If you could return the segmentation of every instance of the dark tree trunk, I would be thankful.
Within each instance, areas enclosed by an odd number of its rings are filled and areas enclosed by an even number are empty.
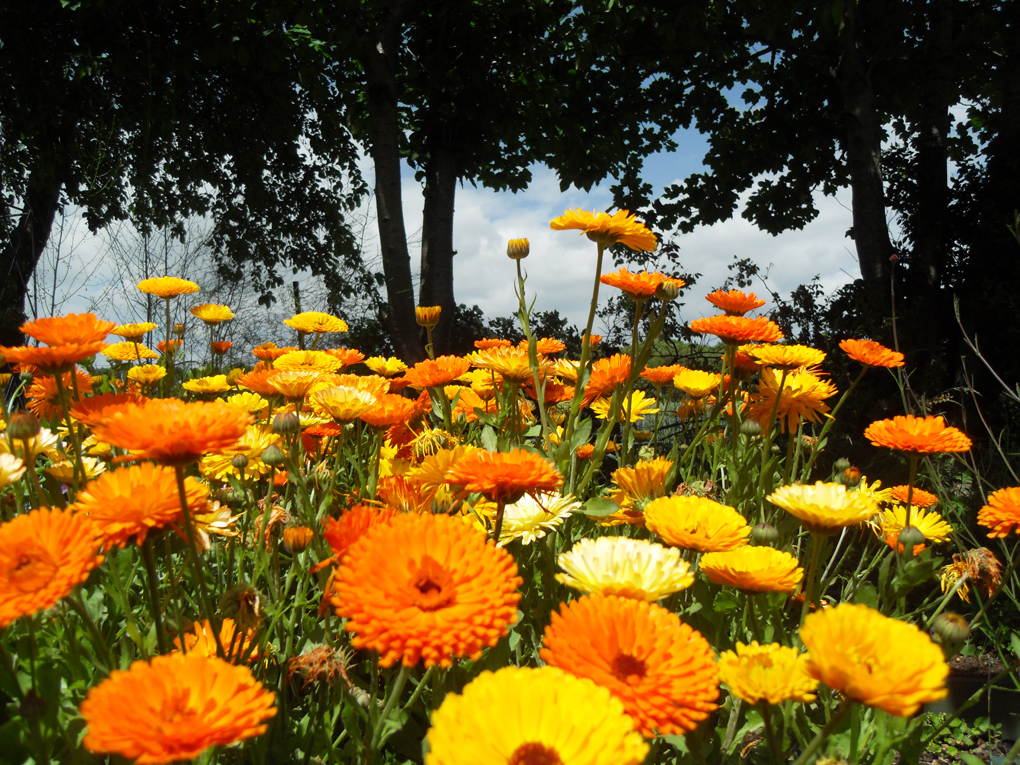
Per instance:
[[[455,152],[440,130],[440,135],[430,142],[429,157],[426,166],[426,183],[424,192],[423,231],[419,304],[425,306],[440,306],[442,310],[440,322],[432,332],[436,355],[450,352],[455,303],[453,285],[453,235],[456,183],[458,179],[458,169]]]
[[[881,165],[881,129],[874,103],[874,95],[866,63],[862,58],[853,14],[849,11],[844,18],[844,25],[840,33],[840,61],[836,74],[843,98],[847,162],[851,181],[853,234],[862,277],[867,281],[888,279],[889,259],[893,252],[888,230]]]
[[[59,203],[59,189],[34,189],[30,184],[23,213],[11,233],[9,240],[3,243],[3,257],[0,266],[0,345],[11,346],[23,345],[25,339],[19,328],[25,320],[24,305],[32,275],[47,242]]]
[[[394,70],[400,39],[399,33],[406,8],[412,3],[398,0],[391,7],[391,12],[382,25],[359,41],[359,59],[365,72],[369,126],[369,152],[375,164],[375,192],[381,248],[389,312],[387,318],[395,353],[407,363],[413,364],[425,357],[415,319],[414,290],[402,210],[399,135],[398,93]]]

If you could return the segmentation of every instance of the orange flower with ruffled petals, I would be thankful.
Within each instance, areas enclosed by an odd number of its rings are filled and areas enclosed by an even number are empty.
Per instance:
[[[470,369],[471,363],[468,359],[450,355],[446,355],[433,359],[426,359],[405,372],[404,376],[410,385],[419,388],[440,387],[450,384]]]
[[[90,428],[94,427],[97,422],[101,421],[103,410],[108,407],[130,403],[138,403],[145,399],[135,393],[116,394],[112,393],[103,393],[83,399],[72,404],[70,412],[72,418]]]
[[[333,552],[337,562],[341,561],[350,547],[367,532],[376,526],[388,523],[398,514],[394,508],[363,504],[356,504],[343,512],[339,518],[326,518],[323,536]]]
[[[232,348],[233,344],[231,341],[212,341],[210,345],[213,352],[218,355],[223,355]]]
[[[399,422],[405,422],[413,416],[417,408],[416,400],[406,398],[398,394],[385,394],[378,397],[374,406],[360,415],[360,419],[375,428],[387,428]]]
[[[972,444],[970,439],[955,427],[947,426],[943,418],[935,416],[918,417],[907,415],[873,422],[865,431],[864,436],[875,446],[916,454],[948,453],[968,451]]]
[[[101,536],[104,549],[123,548],[132,536],[138,545],[143,544],[149,531],[175,523],[181,519],[182,511],[174,468],[143,463],[105,473],[87,484],[70,507],[75,512],[88,516]],[[185,494],[191,511],[205,502],[208,495],[208,488],[190,476],[185,478]]]
[[[511,347],[513,343],[509,340],[500,338],[485,338],[474,341],[474,346],[480,350],[487,350],[491,348],[506,347]]]
[[[585,395],[584,400],[586,405],[597,398],[608,396],[617,387],[624,384],[629,377],[631,369],[631,360],[628,355],[616,354],[611,357],[598,360],[593,364],[591,374],[585,386]]]
[[[344,347],[339,348],[327,349],[324,351],[341,362],[341,370],[359,363],[365,360],[364,354],[357,350]]]
[[[638,273],[632,273],[622,267],[618,272],[605,274],[600,277],[601,283],[620,289],[636,301],[642,302],[654,297],[656,291],[666,278],[663,273],[642,271]]]
[[[653,251],[658,245],[657,236],[626,210],[621,210],[611,215],[604,212],[589,212],[575,209],[566,211],[563,215],[551,221],[550,227],[554,230],[579,230],[591,240],[605,246],[609,246],[620,243],[635,251]]]
[[[7,347],[0,346],[0,355],[8,364],[29,365],[36,367],[40,372],[52,376],[69,372],[77,363],[98,353],[106,347],[106,343],[100,341],[84,344],[68,344],[49,347],[33,347],[29,346]]]
[[[851,358],[866,366],[889,368],[904,367],[904,355],[888,348],[874,341],[869,340],[847,339],[840,342],[839,346]]]
[[[543,458],[531,452],[515,449],[508,452],[495,452],[479,451],[466,456],[451,468],[447,477],[449,483],[460,486],[467,492],[479,492],[494,502],[514,503],[524,494],[533,494],[554,491],[563,485],[563,478],[552,464]]]
[[[107,408],[103,412],[103,419],[94,425],[93,434],[98,440],[135,452],[129,459],[149,459],[165,465],[188,465],[209,452],[223,451],[233,445],[245,434],[247,426],[252,420],[251,415],[237,407],[221,401],[187,403],[174,399],[150,399],[137,404],[130,403]]]
[[[0,628],[5,628],[17,619],[52,607],[88,577],[89,573],[102,562],[104,556],[98,555],[99,537],[93,524],[86,518],[66,510],[39,508],[0,525]]]
[[[755,293],[745,293],[739,290],[718,290],[707,295],[705,299],[730,316],[742,316],[748,312],[761,307],[765,304],[764,300],[759,299]]]
[[[624,705],[624,709],[634,720],[636,729],[647,738],[663,735],[679,735],[692,730],[716,708],[719,689],[714,653],[707,640],[667,609],[642,600],[595,594],[562,605],[559,613],[553,611],[550,624],[545,631],[540,656],[545,663],[606,688]]]
[[[936,495],[914,486],[912,490],[911,495],[911,505],[916,507],[927,508],[934,506],[939,501]],[[905,485],[892,486],[888,491],[890,499],[906,505],[909,487]]]
[[[713,317],[698,319],[690,322],[690,329],[696,333],[716,335],[724,344],[735,345],[751,342],[775,342],[785,337],[778,325],[764,317],[749,318],[741,316],[719,315]]]
[[[267,377],[267,382],[270,388],[274,390],[275,394],[283,396],[291,402],[299,401],[303,399],[321,379],[323,372],[313,369],[293,369],[282,371],[274,370],[272,374]],[[238,377],[238,383],[242,386],[254,390],[247,382]]]
[[[476,367],[498,373],[503,379],[519,384],[533,380],[534,373],[530,365],[528,350],[524,348],[495,348],[476,352],[469,355],[470,362]],[[544,373],[544,368],[540,361],[540,374]]]
[[[566,349],[566,345],[561,341],[554,338],[547,337],[536,340],[536,350],[538,354],[547,356],[556,354]],[[528,349],[529,344],[526,338],[518,344],[518,348]]]
[[[453,658],[479,659],[484,647],[495,645],[516,619],[521,580],[517,575],[517,567],[510,553],[495,547],[482,532],[449,515],[404,514],[371,529],[351,546],[337,573],[333,603],[339,616],[348,620],[344,628],[355,635],[351,640],[356,649],[378,650],[380,666],[389,666],[398,660],[410,668],[423,660],[426,666],[451,666]]]
[[[677,364],[675,365],[652,367],[647,367],[640,373],[642,377],[648,380],[657,388],[673,382],[674,377],[685,368],[681,365]]]
[[[90,752],[118,754],[141,765],[194,759],[212,746],[227,746],[265,733],[268,720],[276,714],[275,695],[255,679],[247,667],[233,665],[217,657],[178,652],[152,658],[151,662],[135,661],[127,671],[114,670],[107,679],[90,689],[79,710],[87,725],[87,732],[81,744]]]
[[[93,313],[71,314],[60,317],[45,317],[21,324],[20,331],[48,346],[75,345],[87,345],[104,340],[116,327],[116,323],[98,319]]]
[[[47,421],[61,416],[61,409],[55,377],[51,376],[38,376],[33,379],[32,385],[28,388],[27,395],[29,399],[27,409],[33,412],[40,420]],[[79,394],[85,395],[92,393],[92,379],[90,375],[79,370],[74,370]],[[62,374],[62,382],[69,399],[72,395],[72,381],[71,372]]]
[[[988,504],[982,507],[978,514],[977,519],[978,524],[989,528],[988,537],[993,538],[1005,538],[1020,524],[1020,487],[1010,487],[997,490],[988,496]]]

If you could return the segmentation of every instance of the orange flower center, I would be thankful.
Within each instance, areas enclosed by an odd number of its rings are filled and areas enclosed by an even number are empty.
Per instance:
[[[631,678],[642,679],[646,675],[647,669],[647,665],[642,659],[626,653],[620,653],[613,659],[612,666],[612,672],[619,679],[624,682],[628,682]]]
[[[35,551],[23,553],[14,561],[14,565],[9,574],[9,580],[12,586],[19,591],[26,593],[38,591],[52,581],[58,570],[58,566],[47,550],[36,550]]]
[[[529,742],[521,745],[515,750],[508,761],[508,765],[563,765],[563,762],[556,751],[539,742]]]
[[[191,695],[190,689],[177,689],[165,699],[161,709],[159,719],[154,722],[156,728],[162,732],[174,732],[186,726],[190,726],[197,716],[196,711],[189,703]]]
[[[426,611],[435,611],[446,607],[452,604],[455,594],[451,575],[443,566],[426,554],[415,571],[412,563],[412,575],[411,579],[413,602],[419,609]]]

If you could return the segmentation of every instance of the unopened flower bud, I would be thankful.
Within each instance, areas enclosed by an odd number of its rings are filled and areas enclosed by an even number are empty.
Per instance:
[[[936,617],[932,626],[932,630],[943,651],[944,656],[947,661],[957,654],[972,634],[967,619],[956,613],[946,612]]]
[[[248,583],[243,581],[233,587],[225,591],[218,601],[219,612],[225,617],[234,619],[238,628],[245,631],[257,627],[261,620],[263,615],[260,592]]]
[[[775,546],[779,541],[779,531],[773,526],[766,523],[760,523],[752,527],[750,536],[752,545],[757,546]]]
[[[235,454],[232,459],[231,462],[232,467],[242,472],[247,467],[249,460],[247,456],[243,454]]]
[[[184,323],[175,323],[172,328],[172,333],[180,337],[184,335],[186,331],[186,327]]]
[[[852,466],[849,460],[845,458],[840,458],[834,463],[833,467],[833,471],[835,475],[837,475]]]
[[[655,292],[655,297],[664,302],[675,300],[679,295],[683,283],[679,280],[667,278],[657,288]]]
[[[858,468],[850,466],[836,476],[836,482],[840,483],[849,488],[853,488],[859,485],[862,478],[861,472]]]
[[[314,536],[313,529],[303,526],[292,526],[285,529],[283,533],[283,544],[286,550],[292,554],[298,554],[307,548],[310,544]]]
[[[923,546],[927,539],[918,527],[912,525],[904,528],[899,534],[897,539],[898,549],[912,556],[917,546]]]
[[[512,239],[508,242],[507,251],[508,257],[515,260],[519,260],[528,256],[530,252],[530,244],[526,237],[521,239]]]
[[[645,442],[651,439],[652,435],[652,432],[647,430],[640,430],[634,429],[632,432],[634,440],[638,442]]]
[[[286,453],[278,446],[274,444],[268,447],[262,454],[261,459],[264,463],[272,467],[277,467],[283,464],[286,459]]]
[[[300,418],[295,412],[280,412],[274,416],[272,423],[272,431],[278,435],[292,435],[300,431]]]
[[[438,324],[441,313],[441,306],[420,306],[415,308],[416,321],[420,326],[432,329]]]
[[[236,509],[242,505],[244,501],[244,495],[229,488],[222,490],[219,494],[219,498],[221,502],[232,509]]]
[[[761,435],[762,429],[761,425],[757,420],[749,419],[741,423],[740,428],[740,433],[745,436],[750,437],[756,437]]]
[[[18,440],[25,440],[33,438],[40,433],[41,425],[36,415],[31,412],[22,410],[11,415],[7,430],[11,438]]]

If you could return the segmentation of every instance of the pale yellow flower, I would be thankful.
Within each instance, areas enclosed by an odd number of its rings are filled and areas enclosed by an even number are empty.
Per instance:
[[[385,358],[380,356],[367,358],[364,363],[371,371],[384,377],[392,377],[406,370],[407,366],[403,361],[396,357]]]
[[[557,563],[566,573],[556,573],[556,579],[564,585],[586,592],[627,597],[649,601],[656,601],[693,584],[694,576],[688,563],[682,559],[679,549],[666,547],[649,541],[622,537],[601,537],[597,539],[580,539],[570,551],[558,555]]]
[[[142,365],[131,368],[127,374],[128,378],[142,385],[151,385],[157,382],[167,375],[167,371],[164,367],[155,365]]]

